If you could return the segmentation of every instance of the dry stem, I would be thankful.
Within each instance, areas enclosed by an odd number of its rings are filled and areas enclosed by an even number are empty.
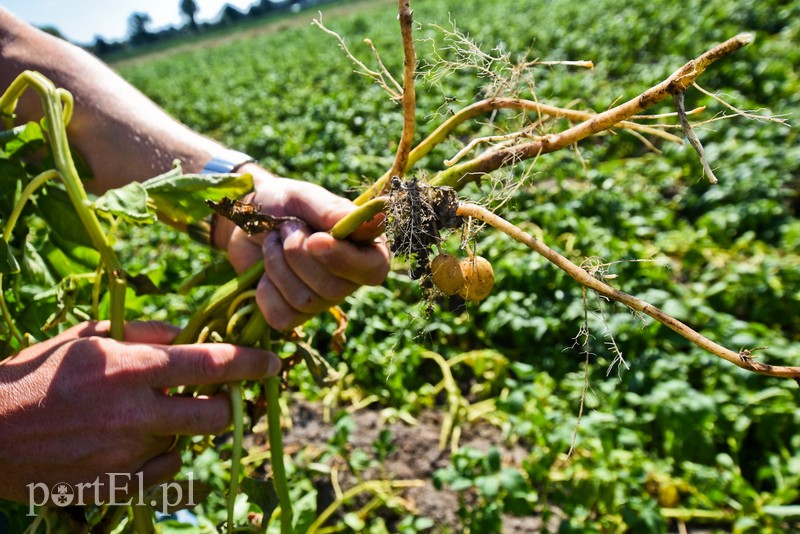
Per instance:
[[[716,46],[697,58],[688,62],[664,81],[652,87],[633,99],[597,115],[582,123],[557,134],[545,136],[530,142],[514,146],[486,151],[481,156],[450,168],[439,173],[429,182],[433,185],[448,185],[458,188],[471,181],[479,180],[485,174],[507,165],[542,154],[556,151],[575,144],[589,136],[610,128],[673,95],[685,91],[706,68],[715,61],[730,54],[751,42],[752,38],[751,34],[740,34]]]
[[[412,11],[408,0],[398,0],[399,10],[399,18],[403,45],[404,57],[403,88],[402,100],[403,114],[403,128],[394,163],[388,176],[403,176],[406,171],[409,154],[412,146],[415,126],[416,108],[415,80],[416,70],[416,57],[412,32]]]
[[[675,105],[682,129],[686,138],[695,150],[700,160],[707,178],[711,184],[717,184],[718,180],[710,166],[705,155],[705,151],[699,139],[695,133],[690,123],[686,114],[684,102],[684,92],[682,91],[673,95]]]
[[[469,120],[482,115],[488,114],[500,109],[509,109],[529,111],[548,116],[554,119],[565,118],[572,121],[588,121],[597,116],[593,113],[547,105],[528,99],[498,97],[481,100],[465,107],[446,120],[410,152],[405,170],[406,172],[429,153],[433,148],[444,140],[460,125]],[[683,143],[681,138],[666,132],[656,127],[643,125],[628,121],[620,121],[616,126],[635,132],[655,136],[670,142]],[[362,204],[381,193],[385,188],[392,174],[387,172],[355,200],[355,204]]]
[[[457,211],[460,216],[476,218],[490,225],[530,248],[561,269],[582,285],[610,299],[621,303],[632,309],[647,315],[671,329],[692,343],[743,369],[760,374],[774,377],[800,379],[800,367],[786,366],[775,366],[756,361],[752,355],[753,350],[743,349],[737,352],[726,348],[709,339],[656,307],[633,296],[613,288],[594,277],[562,255],[539,240],[483,207],[469,203],[461,203]]]
[[[369,40],[366,44],[372,49],[374,54],[378,57],[378,61],[381,68],[380,73],[369,68],[350,51],[341,35],[329,29],[322,24],[321,13],[319,17],[311,22],[323,31],[336,38],[345,54],[358,68],[355,72],[368,77],[372,79],[389,94],[392,99],[398,101],[402,99],[401,89],[390,73],[386,70],[376,50]]]

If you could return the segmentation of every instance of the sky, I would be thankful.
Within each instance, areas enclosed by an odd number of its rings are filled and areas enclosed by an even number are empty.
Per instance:
[[[153,19],[148,28],[152,31],[170,25],[182,25],[185,21],[180,12],[180,0],[1,0],[0,4],[19,17],[37,26],[55,26],[69,40],[82,44],[92,44],[98,35],[109,41],[126,38],[128,31],[127,22],[130,15],[135,12],[147,13]],[[199,8],[196,17],[198,21],[214,19],[226,3],[243,10],[249,7],[256,0],[195,0]]]

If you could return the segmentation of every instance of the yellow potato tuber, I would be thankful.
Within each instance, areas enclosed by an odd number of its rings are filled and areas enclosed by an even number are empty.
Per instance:
[[[436,256],[431,263],[431,270],[433,282],[439,290],[446,295],[455,295],[462,289],[465,284],[465,279],[461,267],[457,258],[451,254],[443,253]]]
[[[460,261],[460,266],[465,282],[458,294],[466,300],[476,302],[481,301],[487,297],[493,288],[494,282],[494,274],[492,266],[488,260],[480,256],[471,256]]]

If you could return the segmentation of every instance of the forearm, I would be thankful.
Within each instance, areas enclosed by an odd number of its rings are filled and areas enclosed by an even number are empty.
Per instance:
[[[90,187],[97,192],[153,177],[168,170],[177,158],[186,172],[198,172],[220,148],[217,143],[192,131],[172,118],[95,57],[75,46],[37,30],[16,18],[0,6],[0,87],[7,87],[23,70],[36,70],[73,94],[75,101],[74,115],[68,129],[69,140],[91,169],[95,179]],[[35,95],[29,92],[20,101],[17,112],[19,122],[40,119],[42,111]]]

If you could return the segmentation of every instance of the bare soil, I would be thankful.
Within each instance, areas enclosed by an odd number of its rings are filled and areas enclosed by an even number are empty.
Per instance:
[[[390,431],[394,445],[394,450],[379,469],[368,470],[362,473],[363,478],[369,480],[422,480],[425,485],[404,490],[401,495],[416,514],[432,519],[436,525],[432,532],[463,532],[465,527],[458,518],[459,498],[457,493],[447,488],[438,491],[431,482],[434,472],[450,463],[450,449],[439,450],[443,413],[431,410],[417,416],[417,424],[411,425],[401,422],[382,425],[380,411],[364,408],[351,413],[355,426],[348,443],[351,451],[360,450],[375,459],[373,444],[384,427]],[[292,427],[284,435],[285,452],[293,455],[305,451],[315,456],[326,447],[334,432],[333,424],[324,420],[322,405],[294,398],[291,405]],[[506,445],[498,428],[486,423],[464,425],[459,445],[487,452],[493,446],[500,449],[504,465],[519,465],[528,453],[523,447]],[[503,533],[530,533],[543,531],[541,518],[505,516]],[[319,493],[318,506],[320,510],[335,500],[335,496],[330,479],[316,481]],[[343,492],[358,482],[343,467],[338,480]],[[387,524],[403,519],[395,513],[385,511]],[[247,447],[259,447],[264,438],[255,438]]]

